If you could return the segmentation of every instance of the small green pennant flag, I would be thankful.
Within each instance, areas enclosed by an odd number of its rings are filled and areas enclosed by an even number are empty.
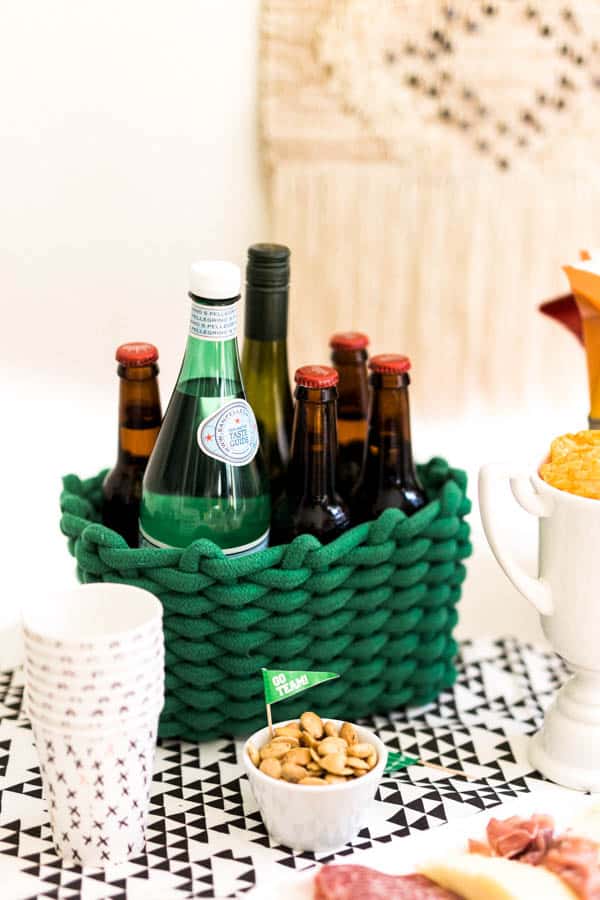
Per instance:
[[[385,774],[401,770],[410,766],[420,764],[420,759],[412,757],[397,752],[389,751],[385,770]]]
[[[322,683],[339,677],[336,673],[287,670],[269,670],[262,668],[264,686],[265,700],[266,705],[290,698],[303,691]]]

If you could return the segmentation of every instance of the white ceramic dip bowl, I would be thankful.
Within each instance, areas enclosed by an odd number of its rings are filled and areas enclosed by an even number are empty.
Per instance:
[[[375,747],[378,757],[377,764],[367,774],[344,783],[313,786],[292,783],[266,775],[255,766],[248,753],[248,745],[252,744],[259,751],[270,739],[269,727],[263,728],[252,735],[244,744],[243,763],[265,825],[272,841],[296,850],[326,852],[339,849],[354,838],[368,823],[368,815],[387,761],[387,748],[372,731],[354,724],[360,742],[368,742]],[[281,727],[297,720],[276,723],[274,727]],[[331,719],[340,728],[344,721]]]

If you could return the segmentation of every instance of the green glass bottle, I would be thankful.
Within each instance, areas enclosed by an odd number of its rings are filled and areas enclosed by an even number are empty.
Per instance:
[[[284,488],[286,472],[290,456],[290,446],[293,417],[293,403],[288,370],[287,337],[289,275],[289,249],[282,245],[262,243],[249,246],[247,262],[244,342],[242,353],[242,367],[247,396],[257,418],[261,448],[267,465],[273,501],[277,498]]]
[[[185,547],[197,539],[208,538],[217,544],[230,556],[253,552],[268,545],[270,518],[270,495],[266,470],[259,448],[258,427],[251,407],[246,400],[239,362],[237,342],[237,305],[240,295],[240,269],[233,264],[220,261],[205,261],[192,264],[190,292],[192,303],[189,337],[181,370],[144,477],[140,518],[140,543],[149,546]]]

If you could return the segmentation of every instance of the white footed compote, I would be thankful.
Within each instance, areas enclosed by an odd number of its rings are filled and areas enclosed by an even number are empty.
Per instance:
[[[481,469],[479,481],[479,496],[482,521],[487,538],[497,561],[513,584],[539,611],[544,633],[554,649],[573,670],[573,675],[560,690],[546,713],[543,728],[530,742],[529,761],[540,773],[552,781],[577,790],[600,791],[600,501],[577,496],[555,488],[543,481],[537,472],[523,474],[506,465],[490,464]],[[500,534],[498,509],[500,492],[508,480],[515,498],[525,510],[539,519],[539,577],[529,576],[515,560]]]

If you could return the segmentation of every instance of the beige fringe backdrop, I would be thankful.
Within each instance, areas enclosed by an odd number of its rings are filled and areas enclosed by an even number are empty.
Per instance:
[[[262,13],[261,78],[261,123],[271,202],[273,238],[290,244],[293,253],[292,364],[325,359],[327,335],[335,329],[364,329],[371,335],[373,351],[406,351],[414,361],[413,393],[420,411],[432,415],[477,409],[576,408],[587,414],[584,359],[573,338],[535,312],[539,301],[567,289],[560,267],[583,247],[600,245],[600,1],[506,0],[491,3],[414,0],[265,0]]]

